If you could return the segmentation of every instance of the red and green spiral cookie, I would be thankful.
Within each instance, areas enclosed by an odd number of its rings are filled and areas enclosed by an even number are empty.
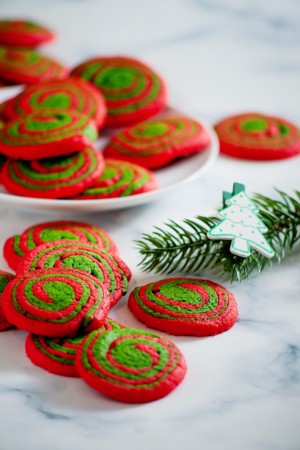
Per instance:
[[[127,328],[118,330],[112,330],[104,333],[96,331],[91,333],[83,342],[75,361],[79,374],[88,385],[103,394],[116,400],[127,403],[141,403],[153,401],[166,396],[180,384],[186,374],[186,365],[184,357],[177,346],[172,342],[153,333],[136,329]]]
[[[25,343],[26,353],[32,363],[46,370],[51,373],[71,377],[80,377],[75,366],[75,357],[86,335],[82,332],[74,337],[53,338],[32,334],[28,335]],[[123,326],[117,322],[109,318],[106,318],[102,326],[97,331],[105,332],[107,330],[124,328]]]
[[[150,327],[176,335],[183,335],[206,336],[218,334],[227,330],[233,326],[237,319],[238,315],[237,305],[234,296],[226,289],[222,286],[211,281],[191,278],[171,278],[148,284],[134,289],[129,296],[128,305],[135,317]]]
[[[36,334],[53,337],[75,336],[81,329],[87,332],[97,329],[102,325],[107,315],[110,304],[108,292],[102,283],[93,276],[78,270],[59,268],[61,269],[50,268],[43,270],[30,272],[26,274],[17,276],[7,285],[2,295],[2,303],[3,311],[9,322],[24,330]]]
[[[55,112],[62,110],[68,110],[73,109],[93,119],[99,128],[102,127],[106,117],[106,106],[104,98],[98,89],[95,88],[91,83],[79,78],[68,78],[64,80],[55,80],[36,84],[28,87],[18,95],[9,101],[5,102],[2,113],[4,117],[10,120],[36,112],[42,111],[46,109]]]
[[[8,284],[14,277],[14,275],[8,272],[1,270],[0,271],[0,331],[3,331],[11,327],[11,323],[7,320],[2,310],[2,294],[5,288]]]
[[[131,278],[131,272],[128,266],[118,257],[113,255],[102,249],[100,249],[95,245],[71,241],[57,241],[57,242],[40,245],[27,254],[20,263],[17,268],[17,274],[24,274],[36,270],[52,268],[65,268],[81,270],[92,275],[102,282],[107,289],[110,295],[111,306],[117,303],[128,290],[128,282]]]
[[[13,194],[27,197],[44,198],[53,199],[71,197],[79,194],[94,184],[101,175],[104,169],[104,164],[102,154],[91,146],[83,149],[82,151],[71,154],[38,160],[28,161],[9,159],[4,165],[2,173],[2,182],[7,191]]]
[[[247,113],[229,117],[223,120],[215,126],[215,130],[219,138],[221,152],[232,157],[251,160],[274,160],[288,158],[300,154],[300,131],[298,127],[284,119],[265,115],[257,113]]]
[[[157,121],[147,121],[121,131],[115,134],[104,150],[104,154],[105,158],[112,158],[125,160],[149,168],[157,168],[168,164],[175,159],[181,157],[188,156],[197,152],[201,151],[209,145],[210,141],[209,135],[203,126],[195,120],[185,117],[174,117]]]
[[[35,22],[22,19],[16,19],[14,20],[0,20],[0,45],[4,45],[24,47],[35,47],[50,41],[54,39],[55,35],[52,31],[39,24]]]
[[[139,194],[152,191],[158,189],[158,184],[155,175],[150,171],[140,166],[121,160],[104,159],[105,166],[104,170],[96,182],[78,196],[75,198],[82,199],[109,198],[122,197]]]
[[[124,57],[115,56],[111,57],[102,57],[96,58],[86,61],[75,68],[70,74],[88,80],[100,89],[106,100],[108,111],[106,123],[107,127],[116,127],[130,125],[146,119],[161,111],[166,105],[166,88],[162,79],[149,67],[135,59]]]
[[[97,130],[94,121],[83,114],[73,110],[54,112],[46,110],[39,112],[30,114],[24,117],[20,117],[12,120],[5,125],[0,132],[0,153],[14,159],[30,160],[34,160],[53,157],[78,152],[91,145],[93,141],[97,139]]]
[[[20,235],[15,235],[7,239],[4,244],[3,253],[6,260],[10,267],[15,270],[22,259],[29,251],[40,245],[57,241],[66,240],[71,240],[75,242],[91,243],[115,255],[119,254],[116,244],[108,234],[108,233],[98,226],[75,221],[55,221],[36,224],[28,228]]]
[[[41,55],[34,50],[22,48],[8,47],[0,46],[0,77],[6,81],[18,84],[32,84],[44,81],[49,81],[49,80],[66,78],[68,74],[68,70],[59,63],[47,57]]]

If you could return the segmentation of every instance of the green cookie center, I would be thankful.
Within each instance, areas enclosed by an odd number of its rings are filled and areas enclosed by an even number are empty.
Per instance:
[[[68,109],[70,106],[70,97],[67,95],[63,93],[56,93],[58,94],[53,94],[45,99],[42,103],[42,107],[45,108],[53,108]]]
[[[264,131],[268,126],[267,122],[265,120],[257,119],[252,119],[247,121],[242,124],[242,129],[246,131],[253,132],[257,132]]]
[[[167,130],[168,128],[166,124],[160,122],[156,122],[154,123],[150,123],[146,126],[137,129],[134,134],[138,137],[153,137],[158,136],[164,134]]]
[[[96,78],[96,84],[102,88],[113,89],[119,89],[121,90],[129,87],[133,82],[136,75],[135,71],[131,69],[127,68],[110,68],[100,73]]]

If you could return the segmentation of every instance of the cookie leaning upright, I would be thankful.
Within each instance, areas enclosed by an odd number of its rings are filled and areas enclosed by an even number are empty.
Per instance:
[[[146,119],[154,115],[163,110],[166,105],[166,87],[164,82],[159,75],[154,72],[151,68],[136,59],[118,56],[110,57],[98,57],[84,62],[72,70],[71,76],[80,77],[89,81],[95,85],[101,92],[104,96],[107,104],[108,113],[106,124],[109,127],[119,127],[134,124]]]
[[[79,151],[90,145],[98,136],[96,125],[92,120],[83,114],[73,110],[68,111],[64,110],[54,113],[50,110],[46,110],[39,112],[30,114],[24,117],[20,117],[12,120],[6,124],[0,131],[0,152],[12,159],[33,160],[64,155]]]
[[[104,323],[110,304],[108,292],[101,282],[94,277],[78,270],[60,268],[62,269],[48,269],[30,272],[24,275],[16,276],[5,288],[2,295],[2,307],[7,320],[19,328],[35,334],[52,337],[73,336],[81,330],[88,332],[97,329]]]
[[[152,120],[146,121],[129,128],[126,128],[115,134],[105,148],[104,153],[105,158],[112,158],[124,160],[147,168],[154,169],[164,166],[177,158],[188,156],[203,150],[210,144],[210,138],[208,133],[204,127],[198,122],[187,117],[174,117],[158,120]]]
[[[299,128],[290,122],[281,118],[255,113],[247,113],[229,117],[221,121],[215,125],[215,130],[218,136],[220,143],[220,152],[229,156],[242,159],[255,160],[274,160],[288,158],[300,154],[300,132]]]
[[[128,283],[132,275],[130,269],[122,259],[116,256],[111,254],[95,245],[63,240],[41,245],[32,250],[22,259],[17,268],[17,274],[25,274],[31,271],[48,269],[49,268],[67,268],[80,270],[92,275],[102,282],[109,292],[111,306],[117,303],[128,290]]]

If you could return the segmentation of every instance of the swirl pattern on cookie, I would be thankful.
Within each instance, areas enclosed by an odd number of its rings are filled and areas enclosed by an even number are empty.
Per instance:
[[[128,305],[135,317],[150,327],[176,335],[186,335],[205,336],[218,334],[227,330],[233,326],[237,319],[238,315],[237,305],[233,295],[224,287],[211,281],[192,278],[170,278],[151,283],[134,289],[129,296]]]
[[[110,306],[110,302],[107,290],[98,279],[79,270],[67,269],[50,269],[33,271],[23,275],[19,275],[14,278],[3,292],[2,301],[3,311],[9,322],[26,331],[44,336],[57,337],[72,336],[78,333],[81,328],[86,332],[97,329],[103,324]]]
[[[109,292],[112,306],[118,302],[128,289],[128,282],[131,277],[131,271],[124,261],[117,257],[94,245],[81,243],[72,241],[57,241],[57,242],[41,245],[37,247],[25,256],[18,266],[17,271],[18,274],[25,274],[31,271],[52,268],[65,268],[81,270],[92,275],[102,282]]]
[[[133,124],[146,119],[154,115],[163,109],[166,104],[166,88],[164,82],[154,71],[144,64],[137,60],[131,58],[115,56],[117,57],[101,57],[92,59],[85,62],[73,69],[71,75],[83,78],[91,82],[100,89],[106,100],[108,110],[108,114],[106,124],[109,127],[118,127]]]
[[[92,332],[84,341],[76,359],[76,367],[83,380],[94,389],[107,396],[125,403],[140,403],[153,401],[166,396],[180,384],[186,374],[186,365],[183,355],[174,343],[153,333],[136,329],[127,328],[125,329],[108,331],[104,333]]]
[[[104,170],[104,164],[102,154],[91,146],[83,149],[82,151],[67,155],[28,161],[10,159],[5,163],[2,173],[2,182],[7,191],[16,195],[39,198],[48,198],[53,199],[71,197],[79,194],[95,183]]]
[[[140,166],[121,160],[105,159],[104,163],[105,163],[104,171],[93,185],[74,198],[81,199],[112,198],[129,196],[152,191],[158,189],[158,184],[155,175],[150,171]]]
[[[127,128],[114,135],[104,150],[104,154],[105,158],[112,158],[125,160],[149,168],[157,168],[165,165],[177,158],[187,156],[197,152],[201,151],[209,145],[210,141],[209,135],[203,126],[198,122],[192,119],[185,117],[174,117],[167,119],[146,121],[129,128]]]
[[[273,160],[287,158],[294,156],[300,153],[300,131],[298,127],[284,119],[265,115],[257,113],[246,113],[227,118],[215,125],[215,129],[220,141],[220,150],[222,153],[236,158],[254,160]]]
[[[30,85],[39,82],[66,78],[68,72],[66,68],[59,63],[47,57],[41,55],[34,50],[16,47],[8,47],[0,46],[0,77],[6,81],[18,84],[25,84]]]
[[[86,147],[91,145],[98,135],[95,123],[88,117],[76,111],[61,111],[54,113],[45,109],[44,111],[33,113],[25,117],[20,117],[12,120],[5,125],[0,132],[0,153],[14,159],[30,160],[34,160],[54,157],[81,151]]]
[[[94,120],[99,128],[103,126],[106,116],[106,106],[104,98],[98,89],[95,88],[91,83],[79,78],[68,78],[64,80],[55,80],[36,84],[28,87],[18,95],[4,104],[3,111],[3,115],[6,119],[10,120],[33,113],[42,111],[46,109],[53,112],[57,112],[61,110],[75,110],[89,117]]]

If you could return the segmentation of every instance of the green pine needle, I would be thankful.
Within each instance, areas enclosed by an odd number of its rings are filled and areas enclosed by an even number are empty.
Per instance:
[[[248,258],[243,258],[231,253],[230,249],[231,241],[211,240],[207,237],[207,232],[220,220],[212,217],[197,216],[193,219],[184,219],[181,225],[172,220],[165,224],[163,228],[155,226],[152,234],[143,234],[140,240],[136,241],[138,249],[142,257],[140,264],[142,270],[168,274],[175,271],[197,274],[207,269],[212,270],[223,278],[232,282],[236,280],[240,281],[251,276],[254,271],[260,274],[266,266],[272,267],[274,259],[279,263],[292,248],[300,243],[300,192],[296,190],[294,198],[281,191],[277,190],[280,197],[279,200],[269,198],[259,194],[254,195],[253,201],[259,209],[259,216],[269,229],[264,235],[274,250],[275,255],[271,260],[253,250]]]

